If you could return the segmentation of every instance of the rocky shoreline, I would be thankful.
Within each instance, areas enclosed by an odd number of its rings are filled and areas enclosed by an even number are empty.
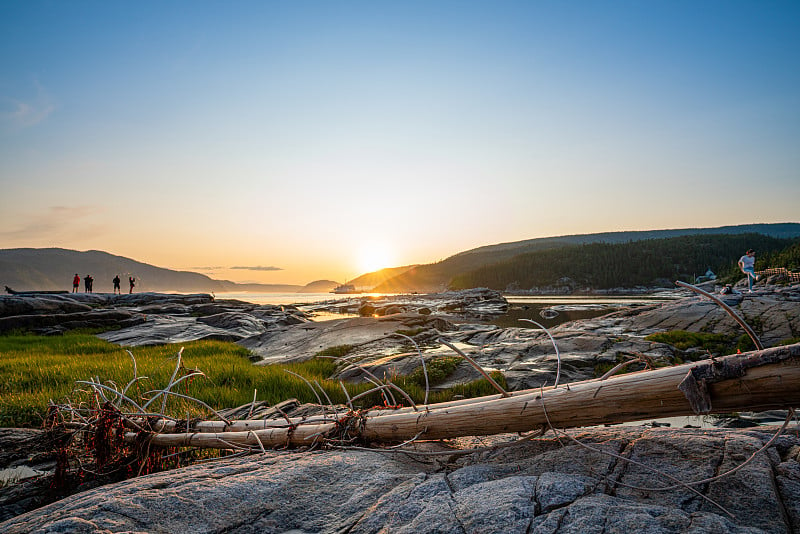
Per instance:
[[[363,450],[273,451],[244,458],[221,460],[129,480],[88,490],[0,523],[0,530],[7,533],[89,532],[364,533],[560,533],[645,532],[668,533],[792,533],[800,527],[800,439],[796,430],[781,436],[742,468],[719,479],[714,478],[742,464],[772,438],[774,426],[742,431],[616,427],[580,431],[527,441],[508,435],[418,445],[418,450],[434,454],[406,454]],[[699,483],[688,488],[674,481]]]
[[[741,464],[771,439],[777,428],[764,425],[741,430],[622,426],[587,429],[529,440],[507,435],[416,444],[426,455],[356,450],[272,451],[256,456],[218,461],[101,486],[17,516],[47,501],[25,500],[23,484],[0,489],[0,532],[607,532],[624,530],[658,532],[800,532],[800,429],[795,423],[742,468],[719,479],[713,478]],[[251,349],[256,365],[307,359],[326,347],[348,345],[348,357],[359,358],[376,373],[408,373],[420,364],[420,352],[427,361],[450,352],[441,342],[455,344],[486,368],[502,370],[512,389],[535,388],[556,380],[555,342],[561,357],[561,383],[587,379],[631,354],[668,365],[694,355],[689,351],[645,339],[651,333],[673,330],[737,335],[741,328],[717,305],[691,293],[673,301],[623,309],[600,317],[556,326],[547,333],[538,328],[500,328],[486,322],[486,317],[502,312],[504,300],[497,292],[477,290],[464,293],[401,296],[369,301],[347,299],[308,309],[216,300],[209,295],[45,295],[0,297],[0,332],[27,329],[54,334],[69,328],[116,324],[119,328],[99,335],[127,347],[210,338],[233,340]],[[756,293],[725,295],[727,302],[755,328],[766,347],[795,338],[800,332],[800,286],[761,286]],[[0,455],[0,469],[24,465],[45,470],[51,459],[20,456]],[[476,370],[462,364],[439,388],[475,378]],[[312,322],[314,310],[343,311],[364,316]],[[20,435],[1,431],[2,450],[12,450],[10,439],[19,445]],[[671,477],[686,482],[706,480],[691,488],[667,481]],[[24,431],[28,439],[37,439],[37,431]]]

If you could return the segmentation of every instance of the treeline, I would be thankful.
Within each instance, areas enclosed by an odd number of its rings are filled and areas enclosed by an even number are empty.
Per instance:
[[[756,269],[771,268],[778,268],[782,267],[792,271],[800,271],[800,241],[795,243],[781,250],[777,251],[768,252],[759,258],[757,254]]]
[[[670,285],[676,280],[693,281],[710,269],[720,276],[729,276],[735,273],[737,260],[751,247],[757,251],[756,269],[786,266],[793,261],[797,264],[800,253],[800,239],[779,239],[760,234],[739,234],[735,235],[697,235],[637,241],[619,244],[597,243],[569,246],[520,255],[508,260],[461,274],[451,279],[449,286],[453,289],[463,289],[473,287],[487,287],[500,290],[509,288],[528,289],[537,287],[571,285],[578,288],[606,289],[615,287],[658,286]],[[787,265],[773,265],[773,261],[781,261]]]

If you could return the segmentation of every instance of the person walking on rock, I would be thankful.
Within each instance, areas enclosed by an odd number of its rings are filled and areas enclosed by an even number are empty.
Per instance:
[[[129,277],[129,281],[130,287],[129,293],[133,294],[132,293],[135,285],[135,278],[133,277]]]
[[[113,288],[114,294],[121,294],[121,289],[120,285],[121,281],[119,276],[118,274],[112,280],[113,284]]]
[[[77,293],[79,289],[80,283],[80,276],[76,273],[73,279],[73,293]]]
[[[741,271],[747,276],[748,284],[748,290],[751,294],[753,285],[759,278],[755,273],[754,269],[755,259],[755,253],[753,249],[749,249],[738,261],[738,265]]]

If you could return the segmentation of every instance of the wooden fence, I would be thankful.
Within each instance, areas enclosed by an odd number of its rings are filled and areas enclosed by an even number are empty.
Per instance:
[[[762,276],[771,276],[776,275],[785,276],[790,282],[795,283],[800,283],[800,272],[794,272],[790,271],[785,268],[771,268],[760,271],[757,271],[756,274]]]

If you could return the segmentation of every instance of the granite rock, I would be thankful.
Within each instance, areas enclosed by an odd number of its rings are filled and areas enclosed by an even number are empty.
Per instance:
[[[512,443],[517,437],[509,435],[417,445],[420,450],[453,452],[480,446],[469,454],[446,456],[413,455],[360,450],[274,451],[244,458],[221,460],[120,482],[89,490],[0,523],[0,531],[10,533],[77,532],[302,532],[306,533],[443,532],[453,533],[688,532],[787,533],[796,531],[800,498],[800,468],[789,452],[800,445],[796,430],[782,436],[741,471],[696,487],[699,495],[683,485],[661,492],[657,488],[674,485],[668,476],[690,483],[739,465],[768,440],[776,427],[745,431],[613,427],[572,432],[557,439],[550,437]]]

